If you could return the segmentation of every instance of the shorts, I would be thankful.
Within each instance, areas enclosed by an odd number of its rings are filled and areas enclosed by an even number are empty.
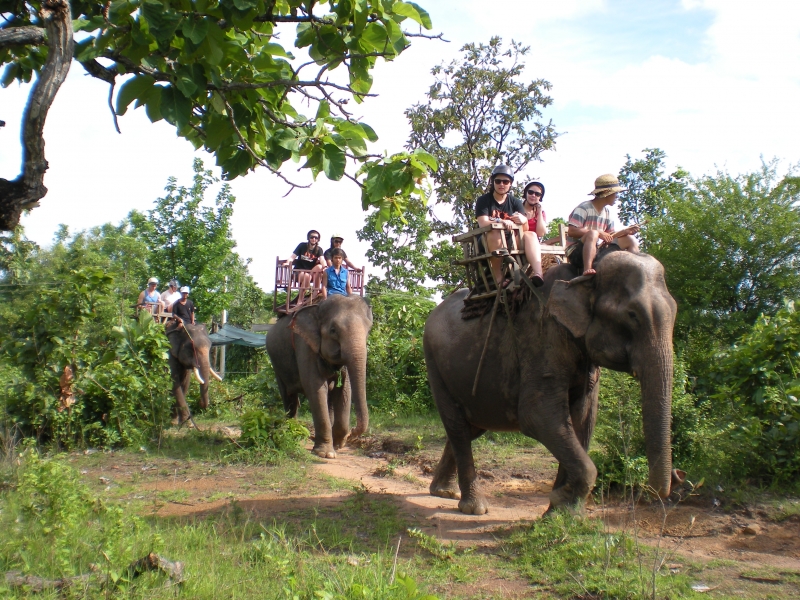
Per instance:
[[[581,271],[584,269],[583,254],[584,244],[582,241],[578,241],[569,246],[566,251],[565,254],[567,261]],[[615,240],[605,247],[601,247],[603,252],[610,251],[622,250]],[[598,257],[600,253],[598,250]]]

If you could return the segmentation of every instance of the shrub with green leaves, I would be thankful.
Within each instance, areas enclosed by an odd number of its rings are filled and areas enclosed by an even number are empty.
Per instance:
[[[432,301],[410,293],[390,292],[371,298],[374,322],[368,341],[367,396],[370,406],[396,414],[410,414],[430,411],[434,405],[427,379],[422,340],[425,321],[436,304]]]
[[[789,301],[773,316],[761,316],[749,332],[744,335],[726,352],[719,356],[712,380],[717,386],[713,397],[731,428],[731,444],[739,477],[755,478],[767,482],[793,482],[800,472],[800,314],[793,301]]]
[[[0,538],[0,569],[4,571],[15,570],[45,578],[69,577],[90,572],[90,565],[97,565],[100,573],[107,574],[116,582],[123,570],[134,558],[131,542],[141,536],[141,521],[119,506],[106,504],[94,496],[80,480],[78,473],[74,469],[57,459],[42,458],[31,448],[22,453],[15,486],[0,497],[0,527],[7,533]]]
[[[288,419],[282,415],[271,414],[263,410],[254,410],[243,415],[241,419],[241,431],[240,444],[246,447],[268,451],[277,454],[292,454],[301,450],[305,441],[310,436],[310,432],[305,426],[295,419]]]

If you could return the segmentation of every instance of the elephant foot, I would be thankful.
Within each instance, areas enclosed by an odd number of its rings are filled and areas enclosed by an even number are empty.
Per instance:
[[[311,450],[314,454],[321,458],[330,459],[334,459],[337,457],[336,453],[333,448],[329,445],[325,446],[316,446]]]
[[[574,514],[582,514],[586,496],[576,496],[570,485],[565,485],[556,489],[552,490],[549,496],[550,504],[546,514],[554,510],[561,509],[565,509]]]
[[[488,513],[489,506],[487,500],[483,495],[475,493],[471,496],[460,501],[458,506],[460,511],[465,514],[476,515],[483,515]]]
[[[439,483],[435,481],[431,483],[429,490],[430,495],[443,498],[454,499],[461,499],[461,492],[457,485],[455,480],[447,483]]]

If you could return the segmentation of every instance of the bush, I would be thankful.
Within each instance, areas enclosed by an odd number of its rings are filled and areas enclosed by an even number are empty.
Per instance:
[[[766,483],[791,483],[800,473],[800,373],[800,313],[791,300],[773,316],[761,316],[749,332],[744,335],[727,351],[718,356],[717,368],[710,376],[716,388],[713,398],[718,403],[731,431],[731,441],[733,473],[741,478],[748,477]]]
[[[3,495],[3,509],[0,513],[0,525],[8,535],[3,535],[0,544],[0,569],[6,571],[14,569],[48,578],[58,578],[78,575],[89,571],[89,565],[98,564],[102,573],[109,573],[114,581],[134,556],[130,542],[139,535],[141,522],[120,507],[107,505],[92,495],[86,486],[82,484],[76,471],[58,460],[42,458],[31,448],[22,453],[14,490]]]
[[[409,293],[393,292],[370,298],[374,321],[368,342],[367,395],[370,405],[393,414],[411,414],[429,412],[434,405],[427,379],[422,340],[425,321],[435,306],[434,302]]]
[[[266,454],[267,462],[274,462],[284,456],[295,456],[302,453],[305,441],[309,438],[310,432],[305,426],[295,419],[288,419],[283,415],[274,415],[262,410],[254,410],[243,415],[241,419],[241,434],[239,442],[246,449],[251,449]]]

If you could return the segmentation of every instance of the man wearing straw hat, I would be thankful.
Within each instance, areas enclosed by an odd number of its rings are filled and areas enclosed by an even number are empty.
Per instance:
[[[615,225],[609,209],[616,201],[619,192],[627,190],[619,184],[617,177],[611,174],[599,176],[595,181],[595,189],[589,194],[595,197],[580,204],[573,210],[568,223],[568,241],[571,245],[567,252],[570,262],[583,270],[583,275],[588,276],[596,274],[593,263],[596,256],[598,243],[617,244],[622,249],[638,253],[638,241],[632,236],[639,231],[639,225],[634,225],[615,233]]]

